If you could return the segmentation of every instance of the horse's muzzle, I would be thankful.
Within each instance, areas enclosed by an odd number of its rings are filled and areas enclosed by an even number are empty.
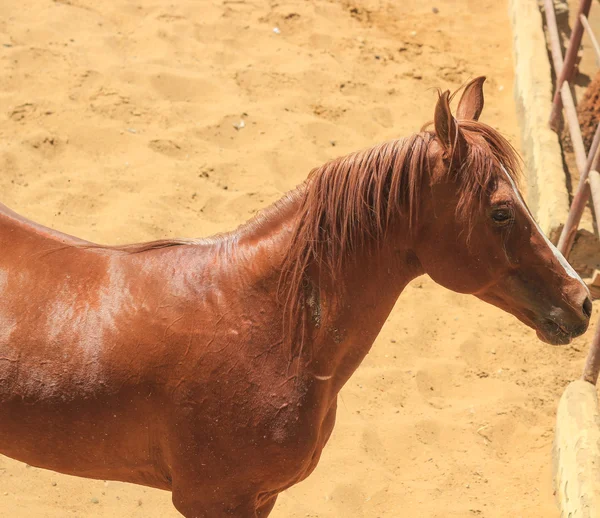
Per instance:
[[[562,310],[537,326],[537,336],[543,341],[552,345],[565,345],[570,343],[572,339],[582,335],[587,331],[592,311],[592,303],[589,297],[586,297],[579,311],[575,310],[567,312]]]

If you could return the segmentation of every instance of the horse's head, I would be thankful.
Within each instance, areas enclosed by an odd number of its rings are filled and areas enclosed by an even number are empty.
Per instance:
[[[493,129],[478,122],[484,102],[482,86],[485,78],[478,78],[467,85],[458,106],[456,119],[452,116],[449,105],[449,91],[441,94],[435,110],[435,140],[430,149],[431,199],[420,208],[420,221],[415,250],[424,269],[435,281],[457,292],[470,293],[512,314],[537,331],[539,339],[552,344],[565,344],[586,331],[592,309],[588,290],[578,275],[546,237],[536,223],[521,196],[515,181],[516,155],[508,143]]]

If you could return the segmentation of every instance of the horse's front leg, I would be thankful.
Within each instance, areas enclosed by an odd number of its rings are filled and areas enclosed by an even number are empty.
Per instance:
[[[277,494],[268,500],[258,508],[256,510],[256,518],[265,518],[269,516],[275,505],[277,498]]]
[[[183,491],[174,486],[172,500],[175,507],[185,518],[225,518],[229,517],[242,518],[267,518],[271,512],[276,502],[277,494],[261,504],[256,503],[260,500],[257,495],[233,496],[229,493],[221,490],[209,492],[203,490],[199,495],[197,491]]]

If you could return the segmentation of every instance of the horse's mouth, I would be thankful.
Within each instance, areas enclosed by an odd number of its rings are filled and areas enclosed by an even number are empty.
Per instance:
[[[547,320],[537,327],[536,333],[539,339],[551,345],[565,345],[570,344],[575,335],[559,324],[551,320]]]
[[[478,295],[479,298],[500,308],[510,313],[523,323],[535,331],[539,339],[543,342],[552,345],[569,345],[573,339],[582,335],[587,331],[589,323],[589,318],[584,311],[580,316],[581,320],[578,322],[568,323],[568,320],[574,315],[565,315],[569,318],[562,319],[558,314],[556,318],[549,318],[549,313],[561,313],[557,311],[550,311],[547,309],[537,308],[538,310],[523,308],[518,309],[506,302],[500,297],[486,294],[485,296]]]

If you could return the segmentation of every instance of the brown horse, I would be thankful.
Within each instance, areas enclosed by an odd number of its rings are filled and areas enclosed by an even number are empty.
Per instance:
[[[483,77],[467,84],[454,119],[449,108],[450,92],[440,94],[435,111],[434,129],[337,159],[313,171],[307,182],[233,233],[205,240],[167,241],[121,247],[102,247],[33,224],[5,208],[0,213],[0,323],[0,453],[36,466],[83,477],[124,481],[172,491],[174,505],[185,517],[267,517],[279,493],[311,474],[334,427],[337,394],[366,355],[405,285],[425,272],[446,288],[474,295],[506,310],[534,329],[547,343],[564,344],[587,329],[592,306],[585,285],[539,230],[516,188],[517,157],[509,143],[493,129],[477,121],[483,107]]]

